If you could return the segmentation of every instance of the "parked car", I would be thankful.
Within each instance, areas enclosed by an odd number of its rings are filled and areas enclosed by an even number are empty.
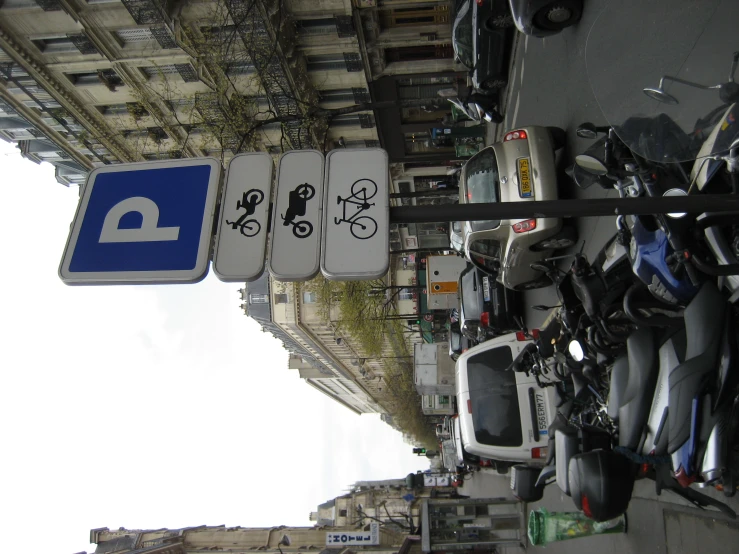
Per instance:
[[[517,292],[506,288],[492,276],[482,271],[474,265],[468,264],[467,268],[459,275],[458,294],[460,309],[460,330],[464,336],[479,343],[493,337],[512,330],[518,330],[522,327],[515,321],[520,312],[520,300]]]
[[[507,132],[501,141],[485,148],[466,162],[460,180],[460,203],[528,202],[536,200],[556,200],[558,196],[557,177],[554,155],[555,150],[563,146],[565,134],[562,129],[530,126]],[[550,256],[555,249],[567,248],[577,241],[577,233],[573,226],[564,226],[561,218],[534,218],[479,221],[468,222],[463,228],[465,247],[465,257],[483,271],[496,277],[505,287],[520,290],[549,286],[551,282],[542,272],[531,268],[530,264]]]
[[[493,90],[505,87],[508,81],[508,62],[512,41],[512,21],[507,0],[488,0],[481,2],[474,0],[460,0],[457,4],[457,12],[452,31],[452,43],[456,59],[469,70],[474,88],[482,90]]]
[[[583,4],[582,0],[510,0],[510,9],[513,21],[518,30],[525,34],[540,37],[545,37],[558,33],[563,29],[576,23],[582,15]]]
[[[456,361],[461,354],[477,343],[469,340],[469,338],[462,333],[458,323],[451,326],[449,334],[449,354],[452,359]]]
[[[464,249],[463,230],[464,222],[450,222],[449,227],[449,232],[450,246],[456,253],[464,255]]]
[[[486,458],[471,454],[466,450],[463,443],[458,415],[452,416],[451,435],[451,440],[454,445],[454,451],[455,463],[457,470],[464,469],[475,469],[485,467],[495,468],[501,474],[506,473],[511,465],[511,463]]]
[[[534,465],[544,465],[548,451],[548,429],[556,414],[557,395],[554,387],[539,387],[534,376],[508,369],[512,362],[529,341],[518,341],[515,332],[482,343],[464,353],[456,363],[456,387],[460,438],[466,452],[473,455],[503,462],[523,462]]]

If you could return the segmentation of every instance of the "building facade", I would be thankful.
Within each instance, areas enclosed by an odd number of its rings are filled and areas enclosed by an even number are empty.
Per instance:
[[[293,527],[279,526],[268,528],[204,526],[176,529],[139,530],[98,528],[90,530],[90,542],[97,545],[95,554],[193,554],[205,552],[228,552],[232,554],[250,554],[262,552],[266,554],[307,554],[311,552],[324,552],[337,554],[370,550],[374,553],[385,554],[420,552],[420,543],[413,541],[415,548],[403,547],[407,537],[389,528],[380,527],[378,544],[370,546],[360,546],[327,548],[327,533],[357,533],[356,527]]]
[[[241,307],[245,314],[257,321],[265,332],[269,332],[279,340],[290,353],[288,368],[295,371],[308,384],[358,414],[369,413],[388,414],[389,410],[384,404],[387,400],[380,387],[374,386],[365,378],[366,374],[348,342],[341,345],[336,343],[334,336],[325,332],[326,325],[319,320],[310,325],[305,323],[300,316],[300,310],[313,303],[310,292],[303,297],[293,284],[277,282],[266,273],[262,277],[246,285],[240,291],[242,302]]]

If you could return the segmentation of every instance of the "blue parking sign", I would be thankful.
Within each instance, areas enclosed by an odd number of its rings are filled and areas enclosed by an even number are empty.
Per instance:
[[[220,162],[209,157],[183,160],[122,164],[98,168],[90,174],[84,188],[59,270],[60,277],[66,284],[111,284],[190,283],[199,281],[207,275],[217,192],[220,180]]]

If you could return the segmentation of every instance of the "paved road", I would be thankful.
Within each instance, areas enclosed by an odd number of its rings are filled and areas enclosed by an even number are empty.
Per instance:
[[[488,128],[488,143],[499,139],[505,130],[529,124],[561,127],[567,131],[568,143],[558,161],[563,168],[572,163],[575,155],[585,150],[591,142],[576,137],[575,130],[579,124],[587,120],[601,126],[606,122],[589,84],[585,60],[585,49],[591,27],[609,1],[605,0],[587,0],[581,23],[557,35],[543,40],[521,36],[517,37],[511,61],[509,84],[503,99],[504,124]],[[639,482],[636,487],[629,511],[629,533],[625,535],[609,535],[550,545],[545,548],[550,552],[588,552],[597,551],[605,553],[667,552],[673,554],[699,551],[703,554],[737,551],[739,540],[739,524],[715,512],[703,512],[688,506],[679,498],[666,491],[661,497],[655,496],[652,482]],[[591,217],[577,219],[578,234],[585,243],[585,253],[592,257],[615,231],[614,217]],[[502,496],[510,494],[507,477],[481,471],[464,485],[464,494],[475,496]],[[538,304],[557,304],[555,289],[550,288],[525,293],[526,321],[530,328],[539,325],[548,314],[531,310],[530,306]],[[580,198],[616,196],[615,191],[605,191],[596,186],[583,192],[564,176],[559,182],[561,197],[566,198]],[[554,486],[549,486],[543,500],[530,507],[544,506],[551,511],[574,511],[573,502]],[[694,21],[703,16],[698,8],[701,4],[690,0],[671,0],[670,11],[697,9]],[[716,59],[712,67],[706,68],[719,79],[725,79],[730,60]],[[642,4],[650,10],[638,24],[647,25],[666,15],[654,12],[658,2]],[[657,42],[675,37],[645,36],[645,30],[636,28],[633,40]],[[613,52],[614,64],[620,64],[620,71],[631,71],[634,67],[626,65],[634,61],[627,56],[621,64],[618,52]],[[735,40],[735,33],[715,32],[716,40]],[[631,72],[625,74],[644,83],[646,76]],[[739,500],[735,498],[727,501],[739,513]],[[636,0],[621,0],[622,4],[632,3]],[[720,493],[711,493],[724,500]]]
[[[637,482],[627,514],[628,529],[626,534],[602,535],[550,544],[544,547],[527,546],[527,551],[541,551],[553,554],[647,554],[657,553],[672,554],[722,554],[736,551],[739,543],[739,522],[730,519],[717,511],[701,511],[688,505],[682,499],[666,491],[658,498],[654,493],[653,482]],[[479,498],[511,497],[508,476],[498,475],[495,471],[483,469],[474,474],[464,484],[459,493]],[[527,505],[527,512],[543,507],[552,512],[576,512],[573,502],[554,485],[549,485],[542,501]],[[728,503],[735,511],[739,511],[739,498],[726,499],[715,492],[716,497]],[[522,554],[525,550],[518,548],[507,548],[500,551],[509,554]]]
[[[605,120],[592,92],[588,79],[585,60],[585,48],[590,28],[608,0],[590,0],[579,24],[544,40],[517,34],[512,54],[508,88],[502,100],[505,118],[503,124],[489,127],[489,141],[497,140],[507,130],[517,126],[536,125],[561,127],[567,131],[567,145],[557,156],[560,170],[572,164],[575,155],[584,151],[591,142],[577,137],[575,130],[580,123],[587,121],[605,125]],[[585,242],[585,254],[594,256],[615,231],[615,217],[604,217],[579,218],[576,223],[579,235]],[[550,305],[558,303],[553,287],[524,293],[526,307],[525,320],[530,329],[539,325],[546,319],[547,313],[531,310],[530,306],[539,304]],[[605,191],[598,186],[582,191],[561,170],[559,186],[561,198],[616,197],[616,191]]]

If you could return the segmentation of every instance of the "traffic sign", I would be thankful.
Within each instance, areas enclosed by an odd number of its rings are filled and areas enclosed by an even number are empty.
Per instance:
[[[321,258],[321,269],[326,278],[334,280],[358,280],[378,278],[386,274],[389,267],[389,178],[388,157],[384,150],[377,148],[341,149],[330,152],[326,160],[326,180],[323,217],[323,236]]]
[[[282,155],[278,164],[277,190],[273,208],[269,252],[267,265],[270,272],[277,280],[284,281],[307,280],[316,276],[320,269],[321,215],[322,210],[324,155],[316,150],[288,151]]]
[[[111,165],[93,170],[85,183],[59,269],[60,278],[67,284],[118,284],[191,283],[199,281],[207,275],[214,213],[220,177],[220,162],[211,158],[192,159]]]
[[[262,152],[240,154],[231,159],[229,164],[222,197],[216,245],[213,261],[214,272],[220,280],[228,282],[254,281],[264,272],[269,209],[273,171],[273,162],[270,154]]]

